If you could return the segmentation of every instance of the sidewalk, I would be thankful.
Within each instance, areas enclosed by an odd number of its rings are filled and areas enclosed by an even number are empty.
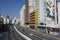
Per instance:
[[[60,38],[60,33],[59,35],[47,34],[46,35],[54,36],[52,37]],[[44,30],[45,29],[38,29],[38,31],[36,32],[40,33],[44,33],[45,35]],[[35,31],[37,30],[30,28],[30,30]]]

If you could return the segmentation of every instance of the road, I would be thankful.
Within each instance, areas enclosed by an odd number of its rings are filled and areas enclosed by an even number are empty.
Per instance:
[[[45,34],[36,32],[36,31],[31,30],[23,27],[17,26],[15,26],[16,28],[15,30],[14,26],[13,26],[8,25],[8,26],[4,28],[2,32],[0,32],[0,40],[26,40],[24,37],[19,34],[16,30],[16,29],[20,32],[29,38],[33,40],[60,40],[60,39],[58,39],[54,37],[50,36],[46,36]],[[28,40],[29,40],[29,39],[28,38]]]
[[[0,40],[26,40],[15,31],[13,26],[8,26],[2,29],[4,31],[0,32]]]
[[[60,40],[59,38],[54,37],[46,35],[42,33],[39,33],[29,29],[22,27],[16,27],[20,32],[27,36],[33,40]]]

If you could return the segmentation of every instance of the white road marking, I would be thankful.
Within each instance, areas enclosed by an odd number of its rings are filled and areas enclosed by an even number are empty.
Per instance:
[[[31,35],[35,35],[31,33],[30,35],[33,36]]]
[[[15,25],[14,28],[17,32],[19,34],[27,40],[32,40],[32,39],[26,36],[19,31],[17,29]]]

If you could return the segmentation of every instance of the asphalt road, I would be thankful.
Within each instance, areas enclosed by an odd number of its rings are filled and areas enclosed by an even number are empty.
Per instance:
[[[0,31],[0,40],[26,40],[15,31],[13,26],[6,26],[6,27],[1,30],[3,31]]]
[[[0,32],[0,40],[27,40],[19,34],[17,32],[14,27],[15,26],[6,26],[5,29],[4,27],[2,32]],[[29,29],[17,26],[16,27],[18,30],[19,31],[23,34],[32,39],[33,40],[60,40],[60,39],[58,39],[51,37],[45,35],[41,33],[38,33]]]
[[[34,31],[30,30],[26,28],[20,27],[17,26],[16,28],[22,33],[27,36],[33,40],[60,40],[60,39],[50,36],[46,36],[46,35],[42,33],[38,33]]]

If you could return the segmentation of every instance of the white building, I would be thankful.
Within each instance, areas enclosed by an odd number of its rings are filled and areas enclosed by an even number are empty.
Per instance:
[[[18,18],[14,17],[12,20],[12,24],[18,24]]]
[[[38,10],[38,24],[36,25],[44,27],[47,26],[47,27],[51,27],[51,28],[59,28],[57,27],[58,24],[57,24],[56,0],[29,0],[29,13],[33,12],[34,10]],[[21,15],[20,15],[20,18],[21,18],[21,23],[20,23],[22,26],[24,26],[24,16],[23,16],[24,14],[25,5],[22,8],[20,12]],[[60,13],[58,12],[58,13]],[[58,4],[59,5],[59,4]],[[59,7],[58,7],[59,8]],[[59,9],[58,9],[59,10]],[[60,20],[60,19],[59,19]],[[55,20],[55,21],[54,21]]]
[[[24,26],[23,27],[25,26],[25,20],[24,22],[25,18],[24,20],[25,15],[24,17],[25,13],[24,15],[25,11],[25,6],[24,4],[20,11],[20,26]],[[34,10],[34,0],[28,0],[29,2],[29,13],[33,12]]]
[[[46,4],[47,9],[49,9],[46,12],[47,13],[47,17],[46,17],[46,25],[47,27],[51,27],[51,28],[58,28],[58,24],[57,24],[56,0],[46,0],[47,4]],[[49,10],[49,11],[48,11]]]
[[[38,26],[43,26],[44,26],[43,22],[44,24],[44,0],[39,0],[38,3]],[[41,25],[41,24],[42,24],[43,25]]]
[[[20,13],[20,26],[23,26],[24,28],[25,24],[24,17],[25,9],[25,5],[21,8]]]
[[[58,2],[58,23],[60,27],[60,2]]]
[[[29,0],[29,13],[33,12],[34,10],[34,0]]]
[[[45,26],[47,27],[58,28],[57,26],[58,24],[57,23],[57,19],[56,6],[56,0],[39,0],[38,3],[39,3],[38,6],[38,26],[46,27]],[[54,22],[54,20],[55,20],[55,21]]]

